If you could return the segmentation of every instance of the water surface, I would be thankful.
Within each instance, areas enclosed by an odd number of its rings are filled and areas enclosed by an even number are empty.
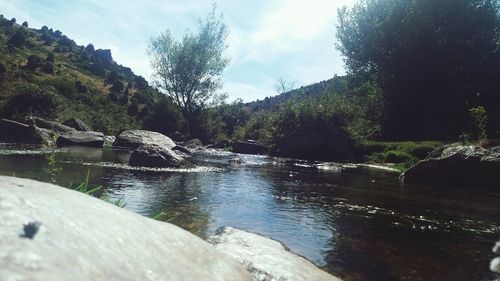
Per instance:
[[[469,189],[406,185],[400,183],[396,174],[382,171],[352,169],[318,169],[315,163],[259,156],[242,155],[213,151],[194,156],[193,160],[198,166],[193,169],[139,169],[126,165],[129,155],[127,151],[73,147],[56,150],[57,166],[63,170],[56,179],[59,184],[66,186],[82,182],[89,170],[92,186],[103,185],[105,193],[116,199],[122,198],[127,204],[125,208],[146,216],[164,212],[163,218],[204,238],[224,226],[230,226],[261,234],[279,240],[293,251],[307,258],[317,265],[347,280],[494,280],[487,268],[492,257],[491,248],[500,235],[500,190]],[[46,152],[35,148],[3,145],[0,151],[0,174],[48,181]],[[243,160],[244,164],[230,164],[237,156]]]

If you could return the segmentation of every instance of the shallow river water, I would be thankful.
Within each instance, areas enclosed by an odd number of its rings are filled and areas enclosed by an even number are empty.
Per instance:
[[[347,280],[493,280],[494,276],[487,269],[492,256],[491,248],[500,235],[500,190],[467,189],[409,185],[400,184],[397,174],[382,171],[354,169],[319,169],[315,163],[261,156],[243,155],[213,151],[193,156],[197,167],[192,169],[137,169],[126,165],[129,155],[127,151],[73,147],[56,150],[57,166],[62,169],[57,178],[57,183],[64,186],[81,183],[89,170],[91,186],[103,186],[105,193],[116,199],[124,199],[127,209],[149,217],[163,211],[165,220],[182,227],[204,238],[224,226],[230,226],[261,234],[283,242],[287,247],[328,271]],[[0,151],[0,174],[49,181],[46,156],[41,150],[2,145]],[[231,160],[240,157],[243,164],[230,164]]]

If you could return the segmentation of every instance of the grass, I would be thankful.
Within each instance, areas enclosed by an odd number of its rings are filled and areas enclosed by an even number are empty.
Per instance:
[[[90,170],[88,170],[87,173],[85,180],[77,186],[78,187],[73,188],[71,183],[69,188],[74,190],[80,192],[93,196],[97,197],[102,200],[106,202],[110,203],[121,208],[125,208],[126,204],[123,197],[118,199],[112,199],[109,195],[105,194],[102,194],[102,186],[92,187],[90,187],[89,182],[90,174]],[[100,194],[100,196],[97,195]]]
[[[435,149],[445,144],[444,143],[435,141],[407,141],[403,142],[367,142],[362,145],[362,149],[365,153],[367,162],[394,164],[393,167],[403,172],[415,164],[420,160],[424,159],[431,152]]]

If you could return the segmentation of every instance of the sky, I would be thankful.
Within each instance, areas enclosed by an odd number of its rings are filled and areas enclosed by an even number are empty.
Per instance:
[[[251,101],[275,95],[274,87],[278,78],[293,81],[297,87],[308,85],[345,73],[343,59],[336,49],[335,27],[337,23],[337,9],[345,5],[350,7],[356,0],[165,0],[73,0],[69,1],[53,0],[0,0],[0,13],[7,18],[16,17],[18,24],[26,20],[31,28],[39,28],[45,25],[56,30],[60,30],[79,45],[93,44],[96,48],[111,49],[113,57],[118,63],[131,68],[136,74],[144,76],[148,81],[153,76],[146,50],[151,38],[169,29],[177,40],[188,30],[195,32],[198,26],[198,19],[203,18],[210,12],[213,3],[217,3],[217,11],[223,14],[225,23],[229,30],[227,54],[231,59],[231,63],[223,73],[224,86],[221,92],[226,92],[232,100],[240,97],[245,101]]]

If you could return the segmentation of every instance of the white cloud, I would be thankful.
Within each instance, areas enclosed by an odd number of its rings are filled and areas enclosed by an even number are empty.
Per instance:
[[[235,100],[236,98],[240,98],[247,102],[265,98],[277,94],[272,90],[272,85],[258,86],[253,84],[236,82],[231,82],[229,81],[224,84],[223,92],[230,94],[230,100]]]

